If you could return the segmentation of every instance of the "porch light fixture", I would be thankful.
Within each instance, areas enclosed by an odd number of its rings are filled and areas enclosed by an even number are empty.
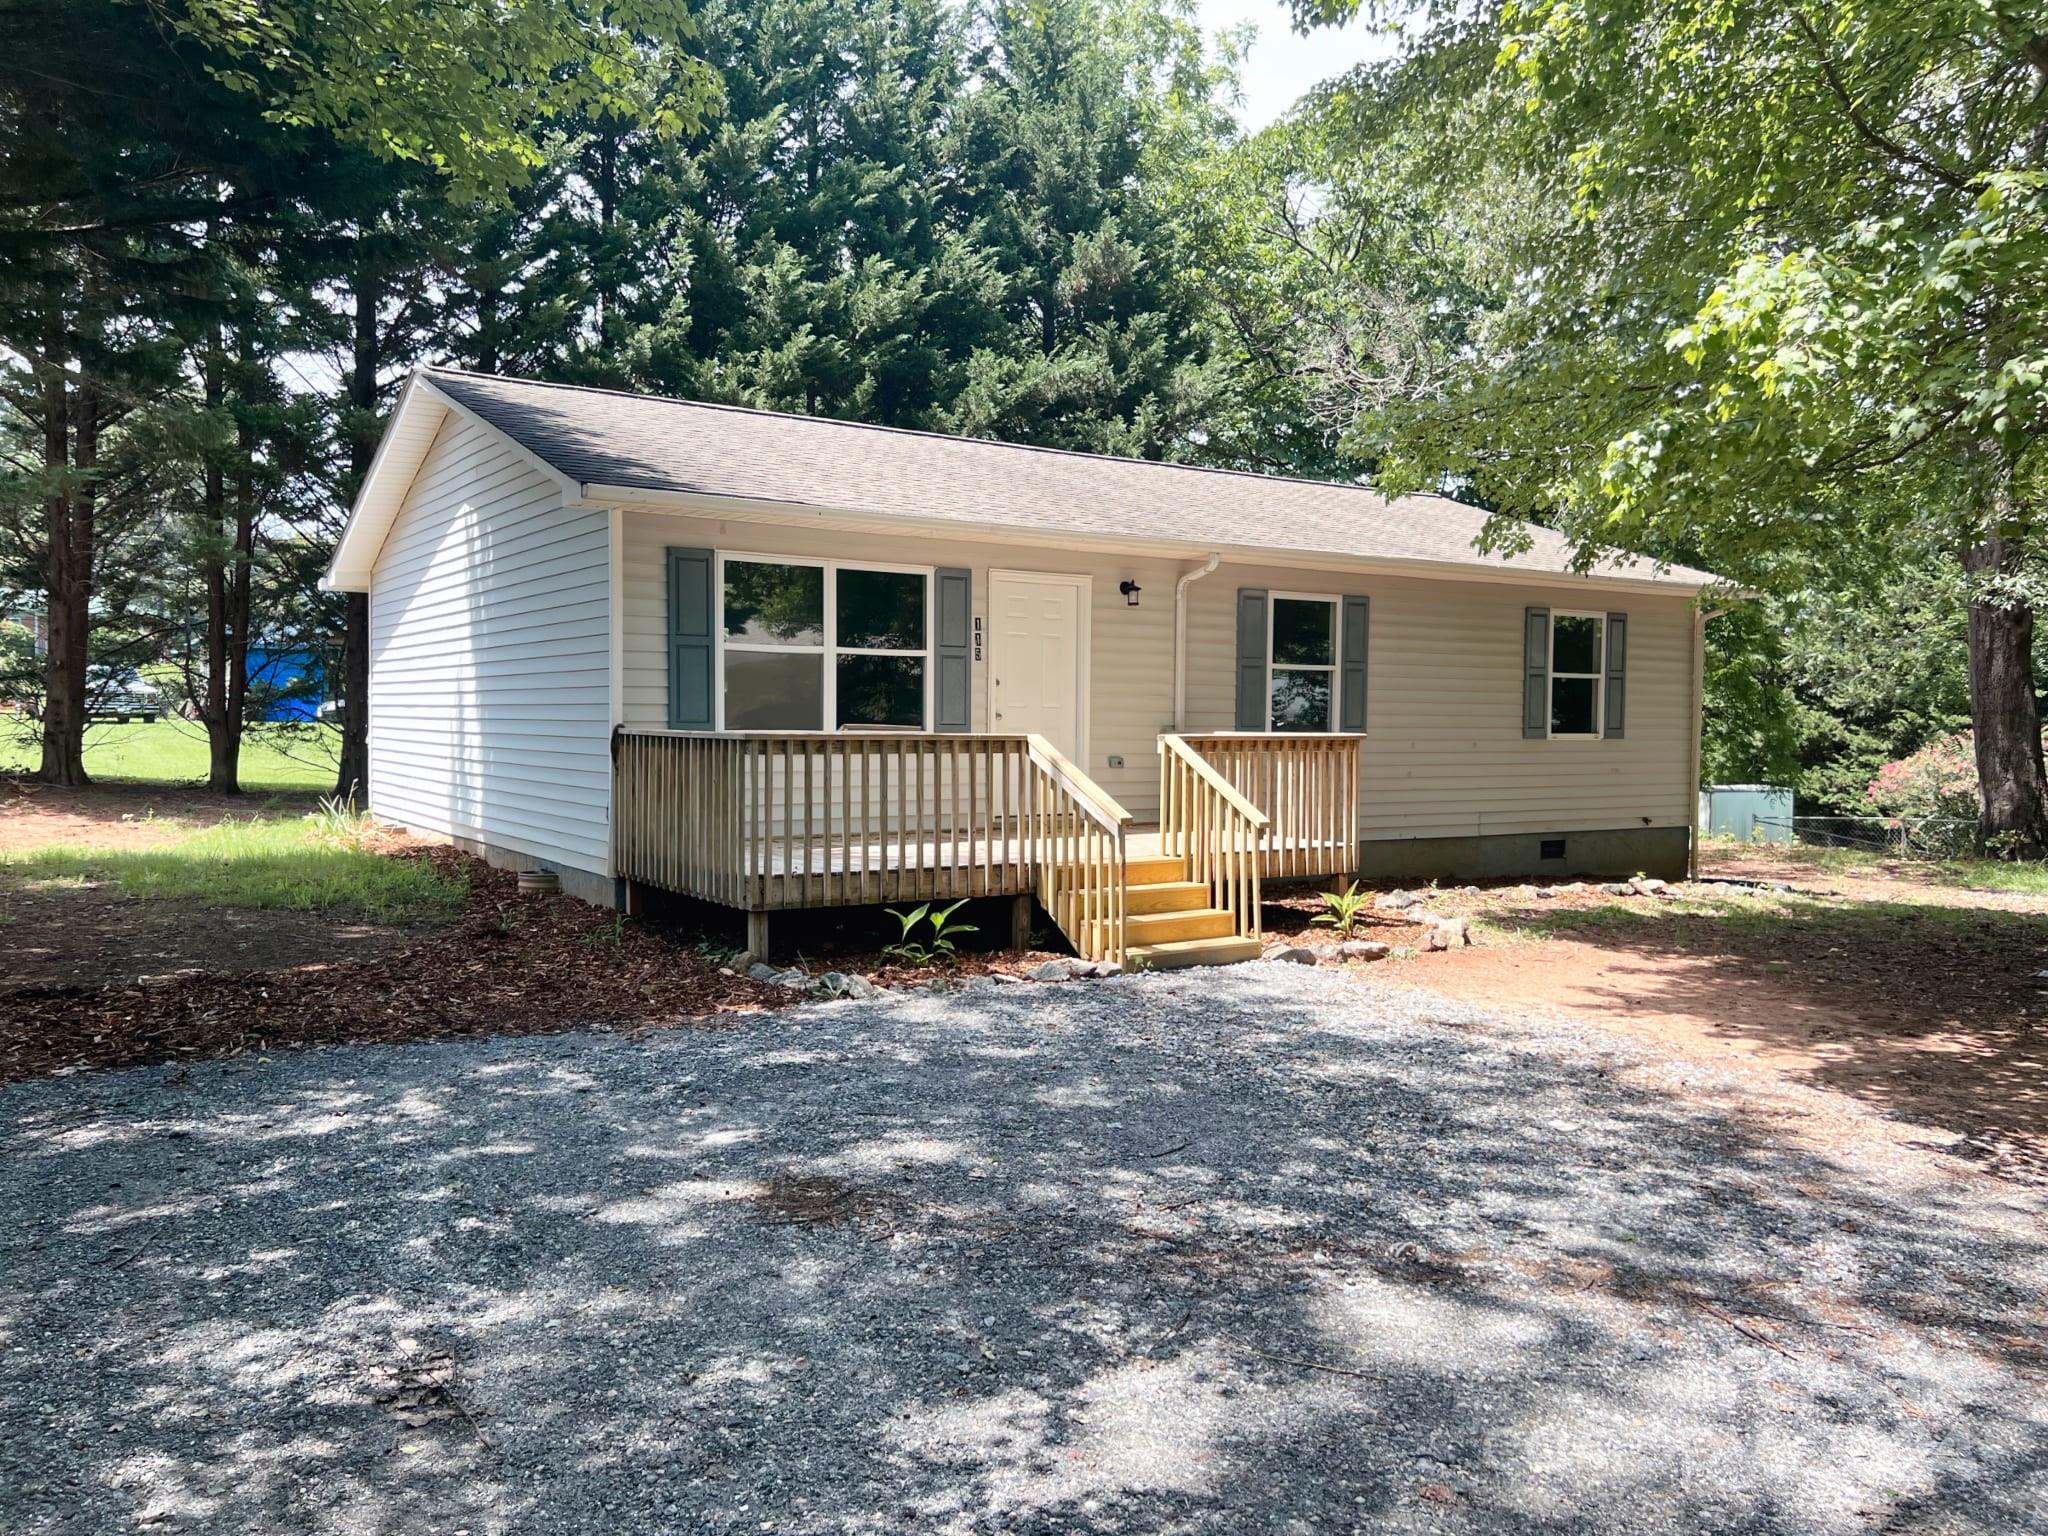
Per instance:
[[[1126,598],[1127,606],[1135,608],[1141,605],[1139,601],[1141,589],[1138,583],[1130,579],[1125,579],[1120,582],[1118,590]]]

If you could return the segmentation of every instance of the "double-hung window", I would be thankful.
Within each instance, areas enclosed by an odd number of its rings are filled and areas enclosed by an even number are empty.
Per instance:
[[[1553,739],[1594,739],[1602,734],[1604,677],[1603,644],[1607,620],[1601,614],[1558,612],[1551,615],[1549,649],[1549,736]]]
[[[1339,603],[1335,597],[1274,594],[1270,604],[1269,663],[1269,729],[1280,732],[1321,732],[1334,730],[1337,695],[1337,634]]]
[[[721,729],[813,731],[876,727],[924,729],[930,716],[930,571],[778,557],[727,555],[720,557],[720,653],[719,704]]]

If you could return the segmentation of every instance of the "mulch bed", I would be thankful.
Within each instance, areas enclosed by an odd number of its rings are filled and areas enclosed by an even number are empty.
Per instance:
[[[714,1022],[718,1015],[786,1006],[790,992],[750,980],[679,939],[570,899],[533,900],[517,896],[515,877],[443,847],[392,855],[426,859],[469,881],[469,897],[455,920],[413,934],[402,946],[372,956],[242,974],[192,973],[100,986],[42,986],[0,991],[0,1082],[86,1068],[128,1066],[296,1046],[546,1033],[598,1026],[666,1027]],[[195,922],[218,922],[220,913],[196,912]]]

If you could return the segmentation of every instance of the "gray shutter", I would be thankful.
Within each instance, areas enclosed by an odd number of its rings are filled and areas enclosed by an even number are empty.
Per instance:
[[[1625,724],[1626,644],[1627,616],[1621,613],[1609,613],[1606,618],[1604,714],[1604,736],[1608,738],[1623,738]]]
[[[936,571],[936,633],[934,651],[936,665],[934,729],[945,732],[966,732],[972,729],[972,672],[971,668],[972,572],[964,568],[949,568]]]
[[[1237,595],[1236,680],[1235,729],[1242,731],[1265,731],[1270,727],[1270,709],[1267,688],[1267,650],[1269,634],[1267,615],[1267,592],[1263,589],[1240,588]]]
[[[1369,599],[1361,595],[1344,597],[1340,657],[1341,680],[1338,729],[1344,732],[1361,734],[1366,730],[1369,623]]]
[[[1544,738],[1548,736],[1549,710],[1549,668],[1548,663],[1550,611],[1543,607],[1530,607],[1525,610],[1525,652],[1522,721],[1522,735],[1526,738]]]
[[[714,627],[716,607],[712,589],[714,558],[711,550],[673,548],[667,549],[668,728],[684,730],[712,730],[715,724]]]

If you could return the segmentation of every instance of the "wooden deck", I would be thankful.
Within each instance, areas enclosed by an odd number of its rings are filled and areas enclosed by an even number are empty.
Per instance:
[[[1262,879],[1342,875],[1357,867],[1358,737],[1261,735],[1161,738],[1161,823],[1146,827],[1040,737],[890,733],[703,733],[621,730],[615,742],[615,852],[617,872],[631,883],[695,896],[758,914],[782,910],[996,896],[1035,895],[1084,956],[1122,961],[1126,951],[1127,893],[1133,861],[1177,866],[1183,884],[1202,884],[1237,937],[1256,936]]]

